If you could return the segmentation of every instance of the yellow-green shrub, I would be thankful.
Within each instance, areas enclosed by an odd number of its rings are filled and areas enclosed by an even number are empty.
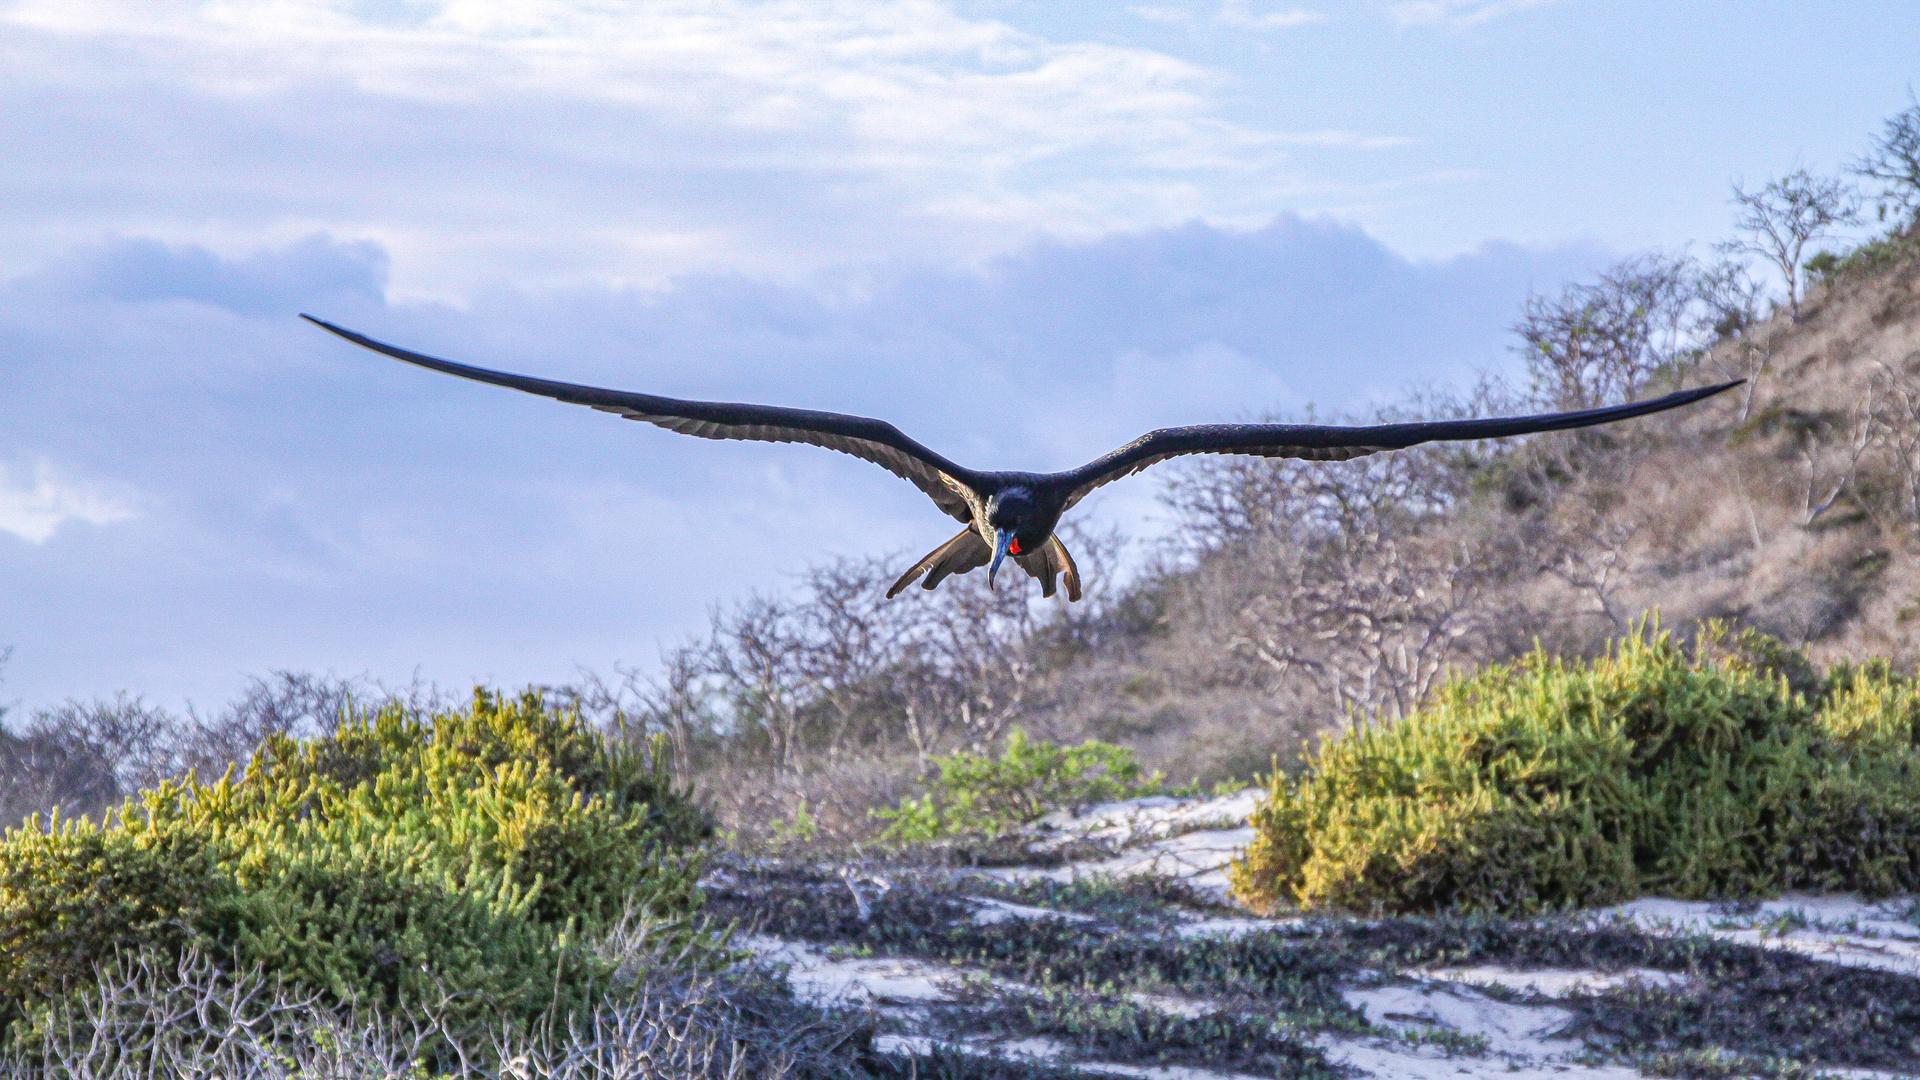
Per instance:
[[[961,836],[1000,837],[1060,807],[1089,805],[1161,792],[1164,779],[1159,773],[1147,775],[1131,749],[1090,739],[1075,747],[1063,747],[1047,741],[1033,741],[1017,726],[1010,734],[999,757],[963,752],[931,759],[939,771],[927,796],[903,798],[896,810],[875,810],[872,816],[890,822],[882,838],[897,843],[920,843]]]
[[[1690,897],[1761,895],[1792,887],[1844,888],[1883,892],[1920,886],[1920,796],[1914,735],[1920,704],[1912,685],[1880,665],[1834,673],[1820,709],[1792,689],[1776,663],[1715,637],[1691,660],[1661,632],[1633,634],[1592,664],[1567,663],[1539,653],[1446,686],[1429,706],[1399,723],[1364,729],[1325,745],[1297,781],[1275,774],[1268,803],[1255,815],[1256,839],[1234,871],[1236,892],[1252,904],[1407,911],[1453,908],[1517,913],[1611,902],[1646,893]]]
[[[1912,678],[1894,675],[1883,661],[1855,668],[1842,668],[1828,674],[1828,695],[1817,717],[1827,744],[1822,773],[1812,786],[1790,843],[1780,856],[1795,872],[1794,886],[1825,889],[1850,889],[1878,895],[1920,889],[1920,688]]]
[[[389,1007],[452,998],[456,1015],[520,1022],[553,1006],[569,1008],[602,973],[581,940],[629,911],[669,921],[692,913],[698,864],[681,849],[704,833],[699,815],[642,756],[611,747],[574,716],[548,711],[536,695],[507,700],[479,691],[469,709],[420,719],[395,709],[343,725],[336,735],[306,743],[277,737],[259,749],[244,774],[208,784],[187,780],[162,784],[107,821],[13,830],[0,843],[0,1022],[22,1037],[49,1004],[91,981],[94,965],[125,951],[199,949],[243,968],[257,967],[345,1001]]]

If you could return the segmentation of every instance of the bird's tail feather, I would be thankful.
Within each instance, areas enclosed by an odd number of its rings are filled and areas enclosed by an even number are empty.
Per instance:
[[[992,559],[992,549],[970,526],[925,556],[897,580],[886,593],[888,598],[894,597],[924,573],[928,575],[922,587],[931,591],[949,575],[966,572],[986,565]]]
[[[894,583],[887,592],[888,599],[896,596],[924,574],[923,589],[932,590],[949,575],[963,574],[988,564],[992,557],[992,548],[972,529],[968,527],[920,560]],[[1039,550],[1012,557],[1027,573],[1041,583],[1044,597],[1053,597],[1057,588],[1056,579],[1063,573],[1069,600],[1081,599],[1081,582],[1077,568],[1071,556],[1057,537],[1051,537]]]
[[[1048,547],[1058,555],[1058,562],[1062,565],[1065,584],[1069,601],[1078,602],[1082,597],[1081,578],[1076,564],[1062,542],[1056,536],[1050,538]]]
[[[1064,574],[1069,601],[1078,601],[1081,597],[1081,584],[1077,567],[1064,545],[1057,536],[1052,536],[1035,552],[1014,557],[1023,568],[1042,585],[1043,596],[1052,597],[1056,591],[1056,575]]]

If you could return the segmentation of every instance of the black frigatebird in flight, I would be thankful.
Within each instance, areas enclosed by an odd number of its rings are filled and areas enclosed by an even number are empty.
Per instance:
[[[846,453],[874,463],[911,482],[966,528],[909,568],[888,590],[889,599],[924,575],[923,588],[931,590],[948,576],[989,566],[989,583],[1008,554],[1052,596],[1062,573],[1070,601],[1081,598],[1078,568],[1054,531],[1061,515],[1098,487],[1173,457],[1209,453],[1340,461],[1428,442],[1482,439],[1585,427],[1646,415],[1690,404],[1740,384],[1739,380],[1618,406],[1531,416],[1358,426],[1267,424],[1210,424],[1155,430],[1079,468],[1058,473],[984,472],[963,468],[912,439],[885,421],[835,413],[746,404],[694,401],[559,382],[469,366],[394,347],[305,314],[305,319],[355,344],[425,368],[590,407],[701,438],[806,443]]]

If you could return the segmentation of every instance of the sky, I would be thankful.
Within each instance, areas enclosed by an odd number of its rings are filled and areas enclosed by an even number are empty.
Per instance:
[[[1302,411],[1347,412],[1512,364],[1510,327],[1522,302],[1647,248],[1706,250],[1730,231],[1729,187],[1801,168],[1837,173],[1911,97],[1920,5],[1563,0],[1151,0],[1136,4],[799,0],[0,0],[0,650],[0,701],[16,710],[128,691],[173,708],[214,706],[269,669],[511,686],[637,663],[704,626],[713,605],[788,586],[808,565],[846,556],[918,557],[954,529],[916,490],[870,465],[813,448],[708,442],[406,367],[330,338],[295,318],[303,310],[408,347],[484,366],[682,397],[764,402],[880,416],[972,468],[1071,468],[1152,427]],[[1148,539],[1168,528],[1153,472],[1087,500],[1085,519]]]

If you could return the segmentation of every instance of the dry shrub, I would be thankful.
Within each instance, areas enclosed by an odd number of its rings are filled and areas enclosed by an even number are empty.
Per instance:
[[[712,763],[699,774],[697,794],[730,849],[791,855],[814,849],[838,851],[873,839],[884,826],[871,812],[892,806],[919,788],[920,762],[913,754],[876,755],[848,755],[834,760],[808,762],[782,769],[762,763]]]
[[[83,991],[42,1018],[33,1050],[0,1050],[0,1073],[23,1080],[147,1080],[150,1076],[220,1077],[224,1080],[412,1080],[426,1074],[460,1080],[735,1080],[843,1074],[871,1034],[865,1018],[822,1013],[799,1004],[764,973],[702,974],[646,945],[623,958],[639,977],[609,987],[588,1010],[529,1028],[502,1025],[478,1029],[446,998],[392,1009],[327,1001],[322,994],[255,969],[236,973],[197,950],[166,958],[152,953],[123,953],[101,965]]]

